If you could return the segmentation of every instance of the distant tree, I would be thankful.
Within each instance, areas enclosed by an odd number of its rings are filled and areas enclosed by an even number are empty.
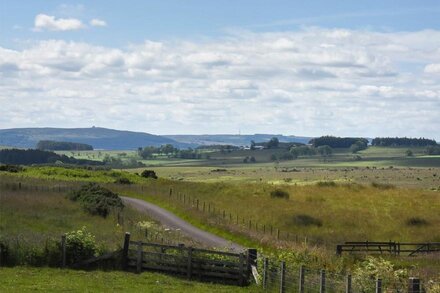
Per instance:
[[[273,148],[277,148],[279,145],[279,141],[277,137],[272,137],[274,138],[271,138],[267,144],[266,143],[267,148],[271,149]]]
[[[437,145],[436,141],[432,139],[420,138],[394,137],[396,138],[388,137],[377,137],[372,141],[372,145],[377,146],[401,146],[414,147],[431,146],[435,146]]]
[[[93,150],[93,146],[87,144],[71,142],[54,141],[48,140],[42,140],[37,143],[37,149],[42,150],[53,150],[51,151],[60,150],[77,150],[75,151],[84,150]]]
[[[158,179],[157,175],[156,175],[155,171],[151,170],[145,170],[141,173],[141,177],[147,178]]]
[[[311,144],[315,147],[324,146],[322,145],[327,145],[332,148],[348,148],[350,147],[357,142],[360,142],[366,145],[368,145],[368,140],[364,138],[348,137],[323,136],[321,137],[312,139],[308,142]]]
[[[355,153],[356,153],[367,148],[367,144],[365,142],[361,141],[357,141],[357,142],[351,145],[350,148],[350,152]]]
[[[331,147],[327,145],[325,145],[317,147],[317,152],[322,156],[327,157],[332,155],[333,151]]]
[[[249,161],[249,157],[248,156],[243,159],[243,163],[248,163]]]
[[[408,149],[407,149],[405,153],[407,157],[408,156],[413,156],[413,154],[412,150]]]
[[[250,159],[251,164],[252,163],[256,163],[256,160],[254,156],[251,156]]]
[[[278,159],[276,155],[274,154],[272,154],[270,158],[271,161],[277,161]]]
[[[435,145],[437,146],[428,146],[425,151],[426,154],[431,155],[440,155],[440,145]]]

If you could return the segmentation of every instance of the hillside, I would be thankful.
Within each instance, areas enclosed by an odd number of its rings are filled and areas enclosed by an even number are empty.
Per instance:
[[[194,144],[200,145],[223,144],[228,144],[232,145],[241,146],[250,145],[251,141],[260,142],[264,142],[269,141],[272,137],[277,137],[280,142],[294,142],[303,143],[307,144],[312,137],[290,136],[286,136],[278,134],[262,134],[244,135],[222,134],[216,134],[214,135],[166,135],[165,137],[172,139],[181,143]]]
[[[177,142],[171,138],[139,132],[125,131],[96,127],[90,128],[24,128],[6,129],[0,130],[0,145],[13,146],[23,148],[35,148],[37,144],[40,140],[49,140],[82,143],[92,145],[94,149],[117,150],[124,150],[135,149],[142,146],[159,146],[165,144],[171,144],[177,147],[184,147],[192,146],[185,143]]]

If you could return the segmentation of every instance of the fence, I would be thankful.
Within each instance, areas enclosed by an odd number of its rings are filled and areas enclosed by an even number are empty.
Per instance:
[[[130,241],[130,234],[127,232],[124,243],[123,254],[124,267],[135,269],[137,273],[147,270],[169,273],[184,276],[189,279],[236,284],[242,286],[249,282],[251,264],[253,261],[252,256],[249,252],[243,253],[236,253],[195,248],[182,245],[167,245],[151,243],[147,243],[139,241]]]
[[[268,258],[259,258],[258,262],[262,288],[266,292],[276,292],[285,293],[289,292],[302,293],[386,293],[436,293],[440,292],[440,282],[424,282],[418,278],[410,278],[405,281],[399,282],[388,282],[380,278],[372,279],[358,279],[354,278],[349,274],[345,275],[328,272],[323,269],[313,269],[302,266],[290,266],[283,261],[270,262]]]
[[[409,256],[413,256],[417,254],[424,253],[431,253],[440,252],[440,242],[415,243],[387,242],[371,242],[367,241],[365,242],[345,242],[345,244],[340,244],[336,246],[336,251],[337,255],[341,255],[343,252],[356,253],[363,252],[372,253],[400,255],[407,252]]]

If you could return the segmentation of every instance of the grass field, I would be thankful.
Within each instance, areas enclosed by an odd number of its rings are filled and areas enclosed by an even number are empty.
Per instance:
[[[79,230],[84,227],[95,236],[97,244],[105,251],[110,251],[121,248],[125,232],[131,232],[133,240],[146,240],[145,230],[141,228],[142,223],[148,223],[148,238],[160,242],[163,238],[165,242],[195,244],[192,240],[186,238],[178,231],[166,229],[146,216],[126,206],[119,214],[119,221],[117,213],[112,213],[105,218],[95,215],[88,214],[78,203],[70,201],[64,192],[36,190],[27,190],[23,189],[29,183],[22,180],[23,190],[12,190],[0,185],[0,241],[7,244],[19,261],[25,261],[25,255],[34,249],[41,250],[48,240],[59,241],[62,234]]]
[[[260,292],[259,288],[255,287],[239,288],[241,287],[196,282],[168,276],[162,274],[145,272],[139,275],[126,272],[117,272],[66,270],[47,268],[14,267],[16,268],[0,268],[0,291],[3,292],[152,292],[156,293],[167,292],[189,292],[193,293],[218,292]]]

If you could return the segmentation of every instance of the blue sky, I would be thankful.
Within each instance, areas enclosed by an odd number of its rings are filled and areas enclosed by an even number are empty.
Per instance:
[[[440,1],[87,1],[2,1],[0,5],[0,101],[7,114],[0,117],[0,128],[53,126],[72,127],[93,125],[158,133],[236,133],[240,128],[242,133],[264,132],[303,135],[400,135],[433,137],[439,139],[440,87]]]

